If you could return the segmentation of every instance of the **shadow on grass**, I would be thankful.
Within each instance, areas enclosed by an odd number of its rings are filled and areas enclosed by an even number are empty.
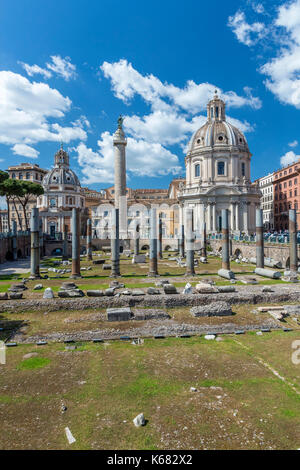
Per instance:
[[[27,326],[27,322],[23,320],[10,320],[5,317],[2,315],[0,315],[0,340],[3,341],[8,341],[13,335],[19,331],[21,327],[26,326]]]

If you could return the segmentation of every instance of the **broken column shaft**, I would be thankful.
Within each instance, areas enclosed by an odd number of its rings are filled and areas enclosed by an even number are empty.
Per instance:
[[[112,214],[111,240],[111,277],[116,277],[120,276],[120,256],[119,233],[119,209],[113,209]]]
[[[91,261],[92,259],[92,223],[91,219],[88,219],[87,222],[87,260]]]
[[[222,209],[222,267],[223,268],[218,271],[218,275],[227,279],[234,279],[234,273],[230,270],[230,266],[229,243],[229,236],[228,213],[228,209]]]
[[[149,271],[148,275],[150,276],[154,276],[158,275],[157,264],[157,225],[156,210],[157,209],[153,208],[150,211],[150,243],[149,264]]]
[[[38,208],[33,208],[31,212],[31,221],[30,225],[31,233],[31,276],[35,278],[40,278],[40,246],[39,239],[40,241],[39,224],[39,212]]]
[[[139,254],[139,224],[136,220],[134,227],[134,255],[138,256]]]
[[[67,229],[68,229],[67,225],[64,225],[63,238],[63,249],[62,258],[63,260],[67,260],[68,258],[68,233]]]
[[[17,259],[17,224],[15,220],[13,220],[12,223],[12,246],[13,260],[16,261]]]
[[[162,251],[162,221],[160,217],[159,220],[159,229],[158,246],[158,258],[161,259],[163,258]]]
[[[261,209],[256,209],[256,267],[259,268],[264,268],[264,247],[263,228],[263,210]]]
[[[72,219],[71,223],[72,239],[72,272],[70,277],[73,278],[81,277],[80,268],[80,214],[78,208],[72,208]]]
[[[186,275],[193,275],[195,274],[194,265],[194,243],[193,220],[193,210],[191,209],[186,209],[186,215],[185,219],[186,223]]]
[[[206,224],[204,221],[202,231],[202,242],[201,255],[206,258],[207,256],[207,247],[206,230]]]
[[[296,210],[294,209],[290,209],[289,212],[289,238],[290,260],[290,271],[296,273],[298,269],[298,260],[297,245],[297,241],[296,214]]]
[[[184,258],[184,227],[183,223],[180,227],[180,231],[179,248],[179,253],[180,257]]]

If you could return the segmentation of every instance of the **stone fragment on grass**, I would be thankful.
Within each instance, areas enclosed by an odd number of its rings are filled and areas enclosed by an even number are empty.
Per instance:
[[[163,310],[159,309],[148,309],[144,308],[146,309],[139,309],[135,310],[134,315],[134,320],[142,320],[161,319],[159,320],[165,319],[169,319],[171,318],[169,314]]]
[[[209,284],[204,282],[201,282],[197,284],[195,288],[198,294],[199,293],[203,294],[212,293],[218,293],[218,289],[215,287]]]
[[[44,287],[43,286],[42,284],[38,284],[34,286],[33,290],[40,290]]]
[[[164,293],[167,294],[178,294],[178,292],[176,288],[173,284],[165,284],[163,285]]]
[[[18,299],[22,299],[23,295],[23,293],[21,292],[10,292],[10,299],[14,299],[12,300]]]
[[[43,297],[45,299],[50,299],[54,298],[54,294],[52,289],[49,287],[50,288],[46,288],[44,292]]]
[[[104,295],[103,290],[87,290],[86,294],[87,294],[88,297],[100,297]]]
[[[159,295],[160,293],[159,289],[156,289],[152,287],[149,287],[147,290],[147,294],[152,295]]]
[[[182,293],[186,295],[192,294],[193,293],[193,289],[191,284],[189,283],[187,283],[184,288],[183,292]]]
[[[133,420],[134,425],[137,427],[141,427],[145,425],[146,424],[145,420],[144,415],[145,414],[141,413],[140,414],[136,416]]]
[[[8,293],[6,292],[2,293],[0,293],[0,300],[7,300],[8,298]]]
[[[69,290],[62,290],[58,291],[58,297],[63,298],[75,298],[82,297],[85,295],[83,291],[79,289],[73,289]]]

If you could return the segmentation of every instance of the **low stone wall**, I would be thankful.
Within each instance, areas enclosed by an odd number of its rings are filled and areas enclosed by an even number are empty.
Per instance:
[[[271,258],[277,261],[281,262],[283,267],[289,267],[290,257],[288,244],[278,244],[280,243],[273,244],[269,243],[265,243],[264,248],[264,254],[266,258]],[[256,244],[253,242],[240,242],[233,240],[232,243],[232,255],[236,255],[240,254],[246,258],[256,257]],[[222,240],[210,240],[210,244],[211,248],[215,251],[220,251],[222,247]],[[300,261],[300,246],[298,243],[298,258]]]
[[[144,307],[164,308],[181,307],[189,307],[208,304],[217,301],[225,301],[232,305],[237,304],[255,304],[262,303],[295,302],[300,301],[300,288],[293,286],[283,286],[279,285],[274,287],[274,292],[262,292],[261,286],[247,286],[247,288],[240,288],[236,292],[212,294],[199,294],[185,295],[181,294],[167,295],[163,294],[159,295],[123,296],[104,297],[95,298],[87,297],[72,299],[67,299],[53,298],[55,299],[16,300],[0,301],[0,313],[3,312],[21,313],[25,311],[50,311],[69,310],[104,309],[111,307],[123,307],[128,306],[133,307],[137,306]]]

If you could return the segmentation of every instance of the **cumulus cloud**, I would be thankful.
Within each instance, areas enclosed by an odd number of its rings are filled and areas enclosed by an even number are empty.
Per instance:
[[[15,144],[12,148],[14,154],[24,156],[30,158],[38,158],[39,153],[37,150],[30,146],[25,144]]]
[[[268,35],[268,48],[274,47],[274,56],[270,58],[267,62],[260,67],[259,71],[266,76],[265,85],[282,103],[293,105],[300,110],[300,5],[300,0],[293,0],[284,2],[277,10],[275,18],[268,22],[270,24],[258,23],[248,24],[244,12],[239,11],[233,16],[229,18],[229,25],[239,41],[249,46],[256,44],[259,40]],[[256,8],[256,13],[263,13],[262,8]]]
[[[238,41],[248,46],[252,46],[258,42],[265,34],[265,25],[260,22],[254,22],[253,24],[249,24],[246,20],[245,13],[241,11],[237,11],[235,15],[229,17],[228,21],[228,25],[232,30],[236,37],[237,37]]]
[[[282,167],[286,166],[298,161],[300,159],[300,155],[296,155],[293,151],[290,151],[288,152],[280,158],[280,162]]]
[[[44,76],[45,79],[50,78],[52,75],[52,73],[48,70],[41,67],[37,65],[36,64],[31,66],[28,64],[21,62],[19,62],[25,70],[27,74],[31,77],[37,74]]]
[[[86,140],[87,135],[84,129],[80,126],[76,125],[65,127],[56,122],[50,122],[64,117],[71,107],[71,101],[68,97],[64,97],[58,90],[51,88],[48,84],[37,82],[32,82],[22,75],[7,71],[0,71],[0,143],[13,146],[13,152],[32,158],[36,158],[37,154],[32,145],[44,141],[60,142],[62,140],[67,143],[75,139]]]
[[[28,75],[32,77],[36,74],[42,75],[46,79],[52,77],[53,73],[57,74],[65,80],[68,81],[72,79],[75,79],[77,75],[76,70],[76,66],[71,63],[70,57],[63,58],[59,55],[54,55],[49,58],[51,58],[51,62],[46,63],[46,68],[43,68],[36,64],[32,65],[23,62],[19,62],[25,70]]]
[[[76,78],[77,74],[76,73],[76,67],[75,65],[71,63],[71,61],[70,57],[68,57],[62,58],[61,56],[57,55],[52,55],[51,58],[52,62],[46,64],[47,68],[53,72],[57,74],[63,78],[67,81]]]
[[[151,105],[153,111],[163,111],[167,112],[175,109],[180,109],[192,114],[202,111],[206,108],[208,100],[212,98],[216,89],[221,94],[229,107],[238,107],[248,105],[256,109],[261,107],[261,101],[257,98],[252,96],[250,88],[244,87],[245,96],[238,96],[235,92],[231,91],[222,93],[221,89],[212,84],[206,83],[197,84],[192,80],[187,81],[184,87],[180,88],[172,84],[166,83],[162,83],[158,78],[151,74],[147,75],[143,75],[133,68],[132,64],[123,59],[114,63],[104,62],[100,67],[105,77],[111,81],[113,91],[116,97],[120,99],[127,104],[137,95],[141,96],[145,101]]]
[[[137,140],[128,136],[126,155],[128,173],[137,176],[146,177],[161,176],[169,174],[178,174],[181,170],[178,157],[158,143],[150,143],[143,140]],[[113,142],[113,136],[108,132],[101,133],[101,138],[98,142],[98,150],[94,151],[86,146],[82,141],[76,148],[78,162],[84,175],[83,184],[89,184],[102,182],[105,183],[114,181],[114,165]]]
[[[205,83],[196,84],[192,79],[186,83],[184,87],[180,88],[168,83],[162,83],[158,78],[151,74],[143,75],[135,69],[128,61],[124,59],[114,63],[104,62],[100,68],[106,78],[110,80],[114,94],[128,106],[137,94],[150,106],[151,112],[143,116],[134,115],[125,115],[124,128],[128,136],[127,145],[127,165],[128,175],[155,177],[170,174],[175,175],[182,171],[178,157],[166,147],[178,144],[184,152],[190,137],[198,128],[206,122],[206,115],[200,113],[206,109],[207,102],[214,95],[216,88],[213,84]],[[95,151],[82,142],[75,149],[81,170],[85,177],[83,183],[88,184],[99,182],[113,182],[113,164],[114,160],[112,135],[105,131],[98,142],[98,147]],[[218,93],[225,99],[228,107],[236,108],[247,105],[255,109],[261,107],[260,100],[252,95],[250,88],[244,87],[244,96],[240,96],[232,91],[222,93],[221,89],[217,88]],[[245,132],[253,130],[251,124],[228,117],[228,120]]]
[[[298,141],[296,140],[293,141],[287,144],[289,145],[289,146],[293,148],[297,146],[298,145]]]

